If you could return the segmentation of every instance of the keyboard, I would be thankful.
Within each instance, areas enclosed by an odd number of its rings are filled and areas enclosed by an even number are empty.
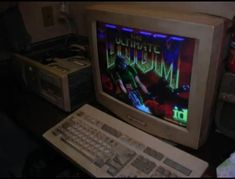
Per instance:
[[[80,108],[44,133],[43,137],[57,149],[67,156],[71,160],[87,171],[91,176],[100,177],[201,177],[207,168],[208,167],[208,163],[177,148],[132,126],[88,104],[85,104]]]

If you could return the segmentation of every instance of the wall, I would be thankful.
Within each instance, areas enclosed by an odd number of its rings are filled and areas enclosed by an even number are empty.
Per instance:
[[[4,11],[13,6],[17,4],[16,2],[12,1],[3,1],[1,2],[0,3],[0,13],[4,12]]]
[[[135,4],[139,5],[144,8],[154,9],[159,8],[170,10],[172,9],[182,11],[191,11],[204,12],[225,17],[231,19],[235,14],[235,2],[110,2],[95,2],[83,1],[77,2],[73,1],[75,2],[70,2],[70,9],[71,14],[74,19],[77,26],[77,30],[78,34],[86,36],[87,32],[85,20],[85,10],[89,5],[96,4],[106,3],[117,4]],[[64,23],[59,23],[58,19],[59,15],[59,6],[61,2],[42,2],[44,1],[39,2],[19,2],[20,8],[27,30],[31,34],[33,42],[40,41],[46,39],[51,38],[68,33],[69,33],[69,27]],[[55,15],[55,25],[50,27],[44,27],[42,17],[41,8],[50,5],[53,7]]]
[[[35,2],[19,2],[20,11],[21,11],[26,28],[32,37],[32,42],[35,42],[58,36],[63,35],[69,32],[68,26],[64,23],[60,23],[58,20],[59,14],[59,10],[60,2],[49,2],[37,1]],[[53,7],[54,19],[54,26],[44,27],[43,22],[42,14],[41,12],[41,8],[47,6],[51,6]]]

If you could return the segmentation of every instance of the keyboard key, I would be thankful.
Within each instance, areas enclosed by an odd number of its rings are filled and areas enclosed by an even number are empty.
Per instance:
[[[105,124],[104,124],[101,129],[107,132],[115,137],[119,138],[122,134],[120,134],[122,133],[113,128]]]
[[[164,173],[165,168],[164,168],[161,166],[159,166],[156,171],[162,174]]]
[[[177,178],[178,176],[176,174],[172,173],[171,174],[169,177],[170,178]]]
[[[117,169],[120,170],[121,169],[123,165],[122,165],[114,160],[112,160],[108,162],[108,165],[112,166],[112,167]]]
[[[124,165],[130,161],[136,154],[135,152],[120,144],[116,144],[118,145],[114,148],[117,154],[114,159],[115,160],[121,164]]]
[[[160,161],[161,161],[164,156],[162,153],[158,152],[155,150],[149,147],[148,147],[144,150],[144,154],[145,153],[154,158]]]
[[[191,174],[192,170],[189,169],[170,159],[168,158],[164,160],[164,163],[169,166],[180,172],[185,175],[188,176]]]
[[[153,162],[142,156],[138,156],[134,161],[132,164],[135,168],[139,170],[148,175],[156,166],[157,165]]]
[[[100,168],[102,168],[104,166],[105,162],[106,161],[100,158],[99,158],[93,163]]]
[[[151,176],[152,177],[168,177],[166,178],[173,177],[178,177],[176,175],[171,173],[169,170],[164,168],[165,167],[159,166]]]
[[[111,176],[114,176],[120,171],[116,169],[117,168],[110,167],[107,171]]]

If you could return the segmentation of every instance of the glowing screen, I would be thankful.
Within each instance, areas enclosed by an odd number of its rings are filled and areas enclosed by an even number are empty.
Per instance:
[[[188,119],[188,104],[190,89],[190,84],[192,65],[195,43],[195,39],[166,34],[112,24],[97,22],[97,36],[99,63],[102,87],[104,92],[121,101],[141,111],[178,125],[186,127]]]

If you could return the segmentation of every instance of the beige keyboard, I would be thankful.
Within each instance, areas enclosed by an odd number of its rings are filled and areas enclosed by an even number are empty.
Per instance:
[[[208,163],[185,152],[142,131],[87,104],[86,104],[74,112],[59,123],[47,131],[43,136],[52,144],[69,158],[87,171],[87,172],[96,177],[201,177],[207,168],[208,167]]]

